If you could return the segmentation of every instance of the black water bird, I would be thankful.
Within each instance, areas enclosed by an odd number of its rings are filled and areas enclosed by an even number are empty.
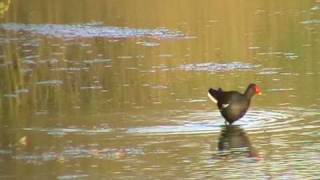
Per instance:
[[[216,103],[219,109],[221,114],[229,124],[231,124],[244,116],[248,109],[250,105],[251,99],[255,94],[260,95],[261,91],[259,87],[255,84],[249,84],[245,92],[244,93],[240,93],[236,91],[224,91],[220,88],[217,90],[210,88],[208,92],[208,97],[215,103]]]

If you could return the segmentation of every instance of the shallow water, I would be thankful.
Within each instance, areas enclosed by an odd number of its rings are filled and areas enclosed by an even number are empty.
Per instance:
[[[320,5],[318,1],[265,2],[221,1],[145,1],[125,2],[95,0],[85,5],[76,1],[31,1],[26,2],[20,1],[3,1],[0,10],[0,178],[5,179],[304,179],[315,179],[319,178],[320,158],[320,124],[320,68],[319,33]],[[209,87],[243,91],[250,82],[258,83],[263,94],[254,98],[247,114],[232,126],[226,126],[215,105],[207,99],[207,91]]]

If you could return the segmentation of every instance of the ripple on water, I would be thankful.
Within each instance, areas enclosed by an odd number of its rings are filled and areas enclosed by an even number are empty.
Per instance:
[[[116,134],[145,135],[145,134],[152,135],[168,135],[191,134],[198,134],[219,133],[224,124],[224,120],[218,111],[190,111],[171,116],[172,120],[169,122],[174,122],[174,125],[147,126],[122,128],[118,129],[113,129],[105,127],[89,129],[77,128],[24,128],[25,131],[45,132],[49,135],[58,136],[63,136],[68,134],[89,135],[102,134],[109,133]],[[289,108],[284,108],[282,107],[278,109],[271,109],[267,108],[263,109],[250,109],[245,116],[234,124],[240,126],[247,131],[251,131],[254,133],[277,132],[282,132],[297,131],[303,129],[307,129],[306,133],[320,127],[313,121],[309,121],[310,117],[319,116],[320,112],[316,109],[309,109],[293,107]]]
[[[300,22],[303,24],[307,25],[311,25],[320,24],[320,20],[318,19],[310,19],[312,20],[307,20]]]
[[[46,80],[44,81],[40,81],[36,83],[37,85],[52,86],[58,86],[63,84],[63,81],[59,80]]]
[[[175,39],[186,38],[185,35],[180,32],[176,31],[171,31],[165,28],[149,29],[142,29],[123,27],[105,26],[101,23],[89,24],[75,24],[71,25],[63,24],[29,24],[9,23],[4,24],[0,24],[0,28],[9,31],[34,33],[32,34],[62,38],[68,40],[79,38],[92,38],[96,37],[117,39],[122,38],[140,38],[165,39]]]
[[[101,64],[106,63],[111,61],[111,59],[94,59],[92,60],[87,60],[83,61],[84,63],[91,64]]]
[[[57,178],[58,180],[62,180],[77,179],[82,179],[87,178],[90,176],[86,174],[73,174],[71,175],[66,175],[58,176]]]
[[[18,89],[14,91],[14,93],[9,94],[5,94],[2,96],[9,98],[14,98],[18,97],[19,94],[24,94],[29,93],[29,89]]]
[[[191,64],[185,64],[178,67],[178,69],[186,71],[199,71],[214,72],[218,72],[237,71],[248,71],[256,69],[258,67],[260,67],[260,65],[258,65],[247,63],[236,62],[232,62],[230,63],[209,63]]]
[[[110,128],[97,128],[91,129],[73,128],[24,128],[23,130],[27,131],[40,132],[44,132],[48,134],[49,135],[59,136],[63,136],[69,134],[75,134],[90,135],[97,134],[108,133],[112,131]]]
[[[98,85],[96,86],[82,86],[81,85],[80,90],[102,90],[103,88],[103,86]]]
[[[156,42],[141,41],[137,42],[136,43],[136,44],[141,45],[147,47],[155,47],[160,45],[160,43]]]
[[[40,165],[46,162],[51,161],[56,161],[62,163],[66,161],[71,160],[83,158],[97,159],[112,160],[129,159],[128,158],[136,156],[144,155],[144,152],[142,148],[131,147],[123,148],[106,148],[92,147],[88,147],[80,146],[82,147],[66,146],[63,151],[58,150],[56,151],[46,151],[41,153],[37,152],[35,153],[21,153],[15,154],[11,151],[6,155],[12,155],[13,158],[17,160],[21,160],[29,164],[33,164]]]
[[[249,110],[245,116],[234,124],[239,125],[248,131],[252,131],[256,133],[275,132],[295,131],[303,128],[306,129],[313,129],[319,126],[311,124],[306,125],[304,120],[310,116],[314,116],[320,114],[316,109],[311,109],[307,110],[303,108],[288,108],[284,109],[255,109]],[[198,134],[217,133],[221,131],[221,126],[224,125],[224,120],[221,116],[219,112],[214,112],[201,111],[197,112],[188,113],[180,117],[171,117],[175,119],[174,122],[181,123],[177,125],[152,126],[150,127],[142,127],[128,128],[126,132],[127,133],[135,135],[147,134],[152,135],[158,135],[185,134]]]

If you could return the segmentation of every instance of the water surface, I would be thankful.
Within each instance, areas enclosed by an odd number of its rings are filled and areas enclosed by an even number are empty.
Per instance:
[[[319,15],[320,5],[318,1],[283,1],[279,2],[257,1],[253,2],[235,1],[151,1],[89,1],[40,1],[32,0],[27,2],[21,1],[4,1],[0,3],[0,165],[0,178],[6,179],[203,179],[317,179],[320,175],[319,131],[320,109]],[[232,126],[226,126],[215,105],[207,99],[207,91],[209,87],[243,91],[252,81],[261,87],[263,95],[254,97],[249,112]]]

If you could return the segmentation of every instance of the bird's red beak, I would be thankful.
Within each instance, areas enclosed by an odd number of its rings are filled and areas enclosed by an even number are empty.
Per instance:
[[[262,94],[261,89],[257,86],[255,86],[255,92],[257,95],[261,95]]]

